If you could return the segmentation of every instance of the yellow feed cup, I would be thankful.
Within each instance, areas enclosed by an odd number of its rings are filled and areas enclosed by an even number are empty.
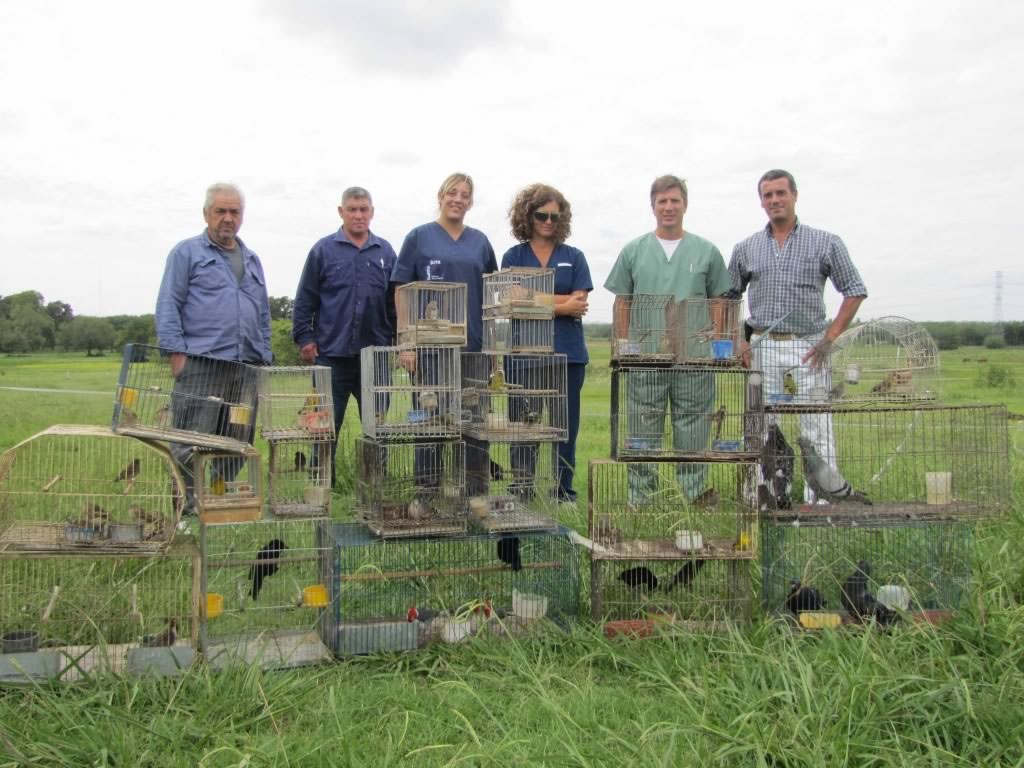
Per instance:
[[[122,406],[129,409],[134,409],[137,405],[139,393],[138,389],[126,387],[121,387],[119,394],[119,401]]]
[[[318,608],[325,608],[328,604],[328,596],[326,587],[320,584],[316,584],[303,588],[303,604],[305,607]]]
[[[217,593],[207,593],[206,600],[206,614],[208,619],[214,619],[222,615],[224,608],[224,599],[222,595]]]

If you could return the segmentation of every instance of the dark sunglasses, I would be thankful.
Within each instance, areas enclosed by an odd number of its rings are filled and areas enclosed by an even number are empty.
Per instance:
[[[556,223],[561,219],[561,213],[548,213],[537,211],[533,212],[533,218],[537,221],[543,223],[550,221]]]

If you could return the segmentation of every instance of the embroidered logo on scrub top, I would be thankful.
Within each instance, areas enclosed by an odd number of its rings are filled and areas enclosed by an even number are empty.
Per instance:
[[[573,264],[569,263],[562,262],[557,264],[557,267],[571,267],[572,265]]]

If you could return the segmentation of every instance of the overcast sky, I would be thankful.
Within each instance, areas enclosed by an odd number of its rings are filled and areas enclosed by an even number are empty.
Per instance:
[[[611,299],[601,286],[622,244],[654,227],[647,192],[655,175],[672,172],[688,179],[691,199],[684,227],[715,242],[727,260],[735,243],[765,223],[755,190],[757,177],[770,167],[785,167],[797,176],[801,220],[842,235],[870,290],[861,318],[895,314],[917,319],[993,319],[994,271],[1004,270],[1003,319],[1024,319],[1021,195],[1024,182],[1024,5],[1007,2],[576,2],[264,0],[90,3],[33,1],[0,3],[0,200],[0,295],[30,289],[71,303],[77,314],[151,313],[167,253],[177,241],[200,232],[203,190],[214,180],[234,180],[248,196],[241,236],[262,258],[271,295],[293,295],[305,256],[314,240],[336,229],[339,192],[350,184],[369,187],[377,204],[373,230],[399,248],[408,229],[436,217],[436,189],[449,172],[473,174],[478,192],[467,223],[487,233],[499,257],[512,243],[505,212],[516,189],[538,180],[558,186],[574,205],[572,244],[586,252],[596,284],[590,319],[609,320]]]

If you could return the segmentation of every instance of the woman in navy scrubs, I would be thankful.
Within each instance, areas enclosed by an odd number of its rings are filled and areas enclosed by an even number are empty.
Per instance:
[[[558,497],[560,501],[576,502],[576,491],[572,488],[576,459],[576,444],[580,421],[580,397],[589,358],[583,332],[582,319],[588,309],[588,294],[593,288],[589,267],[582,251],[564,243],[571,233],[571,205],[557,189],[543,184],[533,184],[520,191],[509,209],[511,232],[519,244],[509,249],[502,258],[501,267],[540,267],[553,269],[555,274],[555,301],[554,344],[555,352],[567,355],[568,440],[558,445],[559,477]]]

